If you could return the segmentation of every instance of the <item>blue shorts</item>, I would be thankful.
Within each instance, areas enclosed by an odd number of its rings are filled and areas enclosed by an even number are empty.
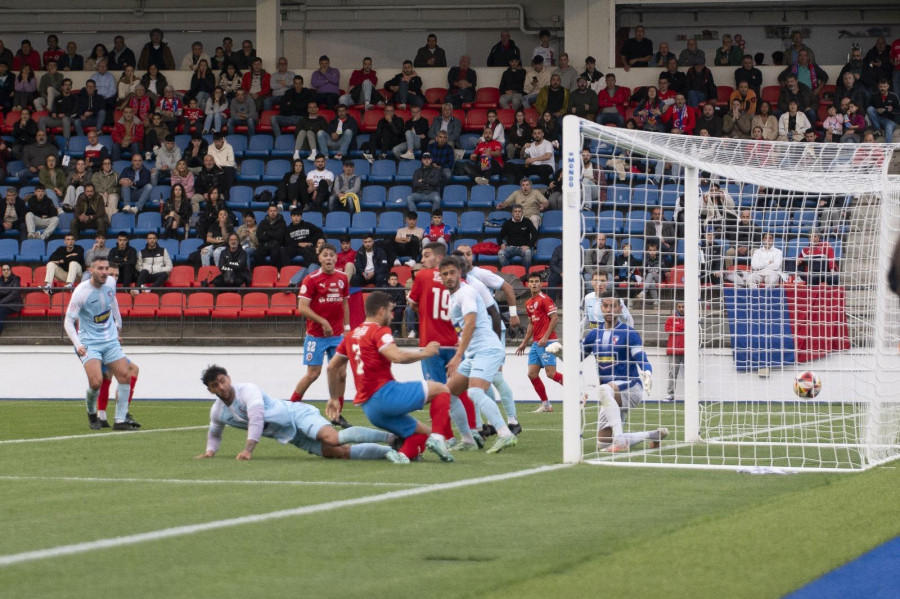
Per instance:
[[[491,382],[504,363],[506,355],[505,349],[496,349],[498,350],[482,351],[474,355],[466,355],[463,360],[458,370],[459,373],[469,378],[478,378],[486,381]]]
[[[404,438],[408,437],[415,433],[418,421],[408,413],[423,409],[427,395],[428,381],[415,381],[405,382],[391,381],[383,386],[368,400],[362,404],[362,410],[373,425]]]
[[[533,342],[529,354],[528,365],[536,364],[542,367],[552,366],[556,366],[556,356],[547,352],[545,347],[541,347],[537,342]],[[548,341],[549,345],[552,341]]]
[[[317,408],[305,402],[295,402],[290,405],[293,413],[293,420],[298,430],[297,435],[289,442],[293,445],[314,455],[322,456],[321,442],[316,439],[318,432],[325,426],[331,426],[330,422],[322,416]]]
[[[334,356],[337,348],[343,339],[342,335],[321,338],[307,334],[304,345],[304,355],[303,364],[320,366],[323,365],[325,355],[327,355],[329,360]]]
[[[447,380],[446,369],[447,365],[456,353],[456,350],[452,348],[441,348],[436,356],[425,359],[421,361],[421,366],[424,378],[427,380],[446,384]]]
[[[110,364],[120,359],[127,358],[118,340],[113,340],[104,342],[93,342],[89,345],[82,343],[87,348],[87,352],[85,356],[78,356],[84,365],[92,359],[100,360],[101,365],[105,365]]]

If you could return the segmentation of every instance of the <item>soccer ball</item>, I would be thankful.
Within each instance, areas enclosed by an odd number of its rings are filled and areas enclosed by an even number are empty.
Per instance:
[[[815,398],[819,393],[821,389],[821,379],[813,372],[808,371],[800,373],[796,376],[793,387],[796,395],[801,398]]]

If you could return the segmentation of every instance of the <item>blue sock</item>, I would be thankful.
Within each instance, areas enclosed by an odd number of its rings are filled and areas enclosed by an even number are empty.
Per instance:
[[[89,388],[86,393],[86,399],[85,397],[87,412],[90,414],[97,414],[97,398],[99,393],[99,389],[95,390]]]
[[[472,387],[468,389],[468,395],[475,405],[478,410],[483,412],[489,421],[499,433],[503,428],[509,430],[496,403],[488,398],[484,390],[477,387]]]
[[[450,416],[453,423],[457,428],[462,439],[471,443],[475,443],[469,426],[466,412],[464,406],[457,396],[451,395],[451,402]]]
[[[350,459],[365,460],[375,460],[384,459],[385,455],[392,449],[390,447],[373,443],[363,443],[350,446]],[[352,427],[351,430],[358,427]]]
[[[487,390],[485,390],[485,394],[486,394],[488,398],[496,402],[497,400],[497,396],[493,386],[489,386]]]
[[[507,416],[508,420],[514,423],[517,422],[516,416],[517,414],[512,389],[505,380],[502,372],[498,372],[495,376],[492,382],[499,392],[501,401]]]
[[[347,429],[343,429],[338,432],[339,444],[356,443],[382,443],[387,442],[390,434],[388,432],[370,428],[358,426],[354,426]]]
[[[130,381],[117,384],[117,391],[115,421],[118,422],[124,422],[126,418],[126,414],[128,413],[128,400],[130,392]]]

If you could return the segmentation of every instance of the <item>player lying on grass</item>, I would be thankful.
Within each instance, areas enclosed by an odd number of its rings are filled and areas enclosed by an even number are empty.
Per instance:
[[[404,439],[399,452],[409,459],[415,459],[427,448],[446,462],[454,461],[445,440],[452,436],[449,413],[450,407],[450,394],[447,385],[433,381],[398,382],[393,377],[390,366],[394,363],[409,364],[437,355],[441,344],[435,341],[417,350],[407,350],[397,347],[390,328],[394,305],[388,294],[378,291],[370,293],[365,302],[366,320],[345,337],[328,366],[328,377],[330,397],[325,414],[332,419],[340,412],[339,397],[343,396],[345,379],[342,375],[349,361],[357,391],[354,403],[360,406],[371,423]],[[409,412],[423,409],[426,404],[430,404],[431,427],[413,418]]]
[[[407,458],[383,443],[391,443],[396,438],[388,432],[362,427],[353,427],[337,432],[316,408],[305,403],[274,399],[251,383],[233,383],[226,370],[222,366],[211,365],[202,374],[202,382],[216,398],[211,409],[206,451],[196,458],[211,458],[218,452],[225,425],[248,431],[244,449],[236,456],[237,460],[249,460],[262,435],[272,438],[283,444],[291,444],[312,454],[329,458],[377,460],[386,459],[395,463],[409,463]]]
[[[116,280],[109,276],[109,263],[105,257],[95,256],[90,266],[92,277],[77,287],[73,293],[64,318],[64,329],[72,342],[86,372],[89,387],[86,393],[86,405],[90,429],[99,430],[101,425],[97,412],[97,399],[103,379],[102,366],[106,365],[118,382],[114,430],[121,431],[135,430],[141,426],[128,417],[128,401],[130,390],[130,377],[128,361],[119,340],[122,321],[116,297]]]
[[[487,453],[497,453],[518,443],[517,438],[510,430],[496,404],[486,396],[486,391],[505,360],[506,352],[494,330],[484,302],[474,288],[462,281],[459,259],[450,255],[441,261],[439,268],[443,285],[450,293],[450,318],[461,333],[455,354],[447,366],[448,385],[450,392],[458,395],[467,389],[468,396],[479,410],[487,416],[490,423],[496,430],[499,437]],[[469,442],[464,437],[462,442]]]
[[[649,393],[652,383],[652,367],[644,350],[640,335],[635,329],[619,320],[620,302],[608,290],[601,295],[601,312],[603,316],[603,329],[589,329],[582,342],[582,359],[589,356],[595,360],[599,385],[587,385],[585,391],[586,399],[599,401],[601,407],[598,422],[598,443],[604,452],[625,452],[632,446],[647,440],[651,440],[651,447],[658,447],[658,442],[669,434],[666,427],[651,431],[623,433],[623,422],[628,410],[642,402],[645,391]],[[562,347],[558,342],[547,348],[549,352],[562,357]]]

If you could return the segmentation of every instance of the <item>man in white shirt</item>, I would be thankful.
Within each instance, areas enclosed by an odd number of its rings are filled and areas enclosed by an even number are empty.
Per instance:
[[[209,56],[204,51],[203,44],[196,40],[191,47],[191,52],[184,56],[181,62],[181,70],[185,70],[196,71],[198,64],[201,60],[206,60],[209,64]]]
[[[534,141],[523,146],[522,157],[526,159],[524,164],[507,163],[505,169],[508,183],[514,184],[531,175],[538,175],[544,185],[548,185],[554,173],[554,149],[552,144],[544,139],[544,131],[536,127],[532,133]]]
[[[227,141],[222,132],[216,132],[213,137],[213,143],[208,149],[208,154],[212,156],[216,165],[220,167],[224,173],[224,179],[223,184],[226,189],[230,189],[236,177],[237,169],[233,147]]]
[[[330,195],[330,192],[335,176],[331,171],[326,170],[326,160],[324,155],[320,154],[316,156],[314,163],[316,168],[308,173],[307,178],[308,191],[311,198],[311,205],[320,210],[326,206]]]
[[[745,277],[744,284],[750,288],[755,288],[762,282],[767,286],[779,285],[784,279],[784,274],[781,270],[783,261],[783,252],[778,248],[774,247],[774,237],[772,233],[765,233],[762,240],[763,246],[754,250],[751,259],[751,273]]]
[[[526,71],[524,89],[523,108],[529,108],[532,103],[536,101],[538,94],[543,87],[549,85],[552,72],[545,63],[544,57],[540,55],[535,55],[532,60],[532,68]]]

